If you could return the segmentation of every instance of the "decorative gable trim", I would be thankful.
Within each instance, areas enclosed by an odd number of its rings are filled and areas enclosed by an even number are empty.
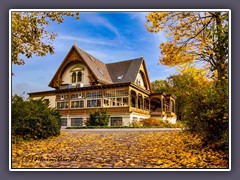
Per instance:
[[[89,72],[89,77],[90,83],[96,84],[98,80],[97,76],[94,73],[91,68],[82,56],[75,45],[74,44],[68,53],[58,69],[55,74],[48,86],[58,89],[62,82],[62,77],[61,77],[66,68],[71,62],[75,62],[75,61],[84,63],[87,67]],[[107,84],[103,81],[99,80],[101,82],[105,84]]]
[[[48,86],[58,89],[62,83],[62,76],[68,65],[73,62],[81,62],[87,67],[88,71],[88,80],[91,85],[99,85],[129,82],[134,83],[139,72],[142,70],[144,75],[144,80],[146,83],[147,89],[152,93],[152,88],[147,71],[145,62],[143,58],[139,58],[125,61],[108,64],[106,64],[97,59],[86,52],[80,49],[75,45],[73,45],[66,56],[53,77]]]

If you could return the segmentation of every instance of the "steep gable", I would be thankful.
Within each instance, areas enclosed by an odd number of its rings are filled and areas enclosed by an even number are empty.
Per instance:
[[[139,85],[141,87],[151,91],[151,86],[148,75],[145,62],[143,58],[139,58],[112,63],[106,64],[91,55],[79,48],[75,45],[73,45],[63,61],[48,86],[55,88],[59,88],[63,84],[68,83],[66,84],[71,84],[69,79],[71,75],[72,70],[73,66],[79,69],[89,70],[84,74],[85,83],[88,77],[89,84],[87,85],[100,84],[104,84],[127,83],[131,83]],[[142,84],[137,84],[136,79],[140,76],[142,80]]]
[[[80,49],[75,45],[74,44],[63,61],[52,79],[49,84],[50,87],[57,88],[63,83],[62,78],[62,76],[64,72],[70,63],[79,62],[77,63],[82,63],[86,65],[89,71],[89,75],[88,77],[90,81],[98,81],[99,83],[106,84],[111,84],[112,82],[111,78],[108,72],[106,65],[102,62],[96,58],[91,55]]]
[[[86,52],[82,50],[76,46],[75,46],[77,51],[78,51],[81,56],[85,61],[88,66],[92,71],[96,78],[101,82],[105,84],[109,84],[112,83],[111,76],[109,74],[108,70],[106,66],[103,62],[96,58]]]
[[[148,91],[149,89],[151,93],[152,89],[148,74],[146,66],[144,59],[139,69],[137,77],[139,75],[140,75],[143,81],[143,85]],[[135,81],[136,83],[136,78]]]

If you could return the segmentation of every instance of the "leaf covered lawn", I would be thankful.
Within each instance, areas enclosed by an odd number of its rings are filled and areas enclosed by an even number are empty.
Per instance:
[[[12,168],[228,168],[228,153],[220,150],[214,151],[208,147],[202,148],[199,145],[201,140],[196,136],[194,136],[185,132],[61,132],[60,136],[42,140],[22,141],[16,144],[12,144]]]

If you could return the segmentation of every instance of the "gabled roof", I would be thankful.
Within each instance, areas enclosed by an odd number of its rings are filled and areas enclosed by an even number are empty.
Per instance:
[[[72,61],[68,61],[68,57],[72,51],[76,50],[76,51],[81,58],[81,60],[79,59],[74,60],[75,62],[77,61],[81,62],[84,61],[84,62],[88,68],[92,73],[98,81],[102,82],[104,84],[111,84],[112,82],[111,78],[108,72],[106,65],[102,62],[96,58],[84,51],[80,49],[75,45],[73,45],[63,61],[52,79],[49,84],[50,87],[54,87],[54,81],[56,81],[57,80],[59,75],[64,68],[67,64]]]
[[[114,83],[125,82],[130,82],[134,83],[134,82],[139,71],[139,69],[141,65],[143,60],[142,58],[137,58],[139,59],[135,59],[123,61],[112,63],[106,64],[107,68],[112,79],[113,84]]]
[[[111,76],[110,76],[107,68],[105,64],[101,61],[91,55],[79,48],[75,45],[74,46],[79,53],[81,57],[85,60],[85,62],[87,65],[92,71],[96,78],[102,82],[104,82],[108,84],[113,82],[112,81]]]
[[[149,79],[147,72],[145,63],[143,58],[138,58],[130,60],[121,61],[113,63],[106,64],[101,61],[98,59],[79,48],[75,45],[73,45],[63,61],[49,84],[50,87],[56,87],[58,86],[53,83],[61,81],[60,77],[64,70],[68,65],[71,61],[77,62],[77,61],[85,63],[88,68],[90,71],[98,81],[104,84],[126,83],[134,83],[135,80],[140,69],[142,63],[146,71],[146,73],[148,84],[150,84]],[[68,57],[72,55],[70,54],[73,53],[77,54],[77,58],[72,60],[68,58]],[[151,92],[151,88],[150,86],[150,90]]]

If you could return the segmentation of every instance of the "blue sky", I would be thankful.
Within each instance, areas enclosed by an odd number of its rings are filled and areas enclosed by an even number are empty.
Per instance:
[[[158,61],[161,56],[159,46],[160,43],[166,41],[166,39],[162,33],[152,33],[148,32],[145,26],[147,12],[80,12],[80,20],[76,20],[75,18],[66,17],[64,22],[60,25],[53,23],[48,27],[49,30],[58,34],[57,38],[52,42],[55,48],[55,55],[48,55],[44,57],[34,57],[30,59],[26,59],[26,64],[23,66],[12,65],[12,71],[16,75],[12,77],[12,92],[21,95],[25,92],[27,93],[32,92],[48,90],[54,90],[48,86],[48,85],[59,66],[75,41],[78,47],[84,50],[105,63],[115,62],[125,60],[141,57],[141,56],[145,59],[149,76],[151,81],[159,79],[165,79],[170,75],[175,73],[175,69],[162,65],[158,65]]]

